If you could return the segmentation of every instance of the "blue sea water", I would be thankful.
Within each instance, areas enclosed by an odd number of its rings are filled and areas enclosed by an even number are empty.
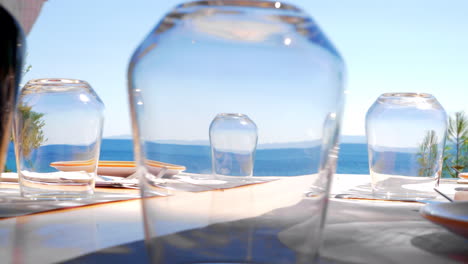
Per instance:
[[[310,161],[319,159],[320,151],[318,147],[305,148],[257,149],[254,171],[254,175],[260,176],[269,175],[298,175],[316,172],[318,168],[318,164]],[[196,145],[158,144],[158,152],[150,152],[146,154],[152,159],[177,164],[183,165],[187,167],[187,172],[198,173],[209,173],[211,170],[211,165],[210,150],[209,146]],[[344,143],[340,145],[340,150],[338,162],[337,173],[344,174],[369,174],[368,166],[367,144],[354,144]],[[133,144],[131,140],[121,139],[102,139],[100,160],[133,160]],[[58,157],[49,153],[58,152],[65,153],[68,146],[62,145],[51,145],[41,151],[41,155],[45,155],[48,160],[42,166],[48,166],[49,162],[57,161]],[[16,170],[13,148],[10,144],[9,152],[7,158],[7,168],[11,170]]]
[[[337,167],[337,173],[342,174],[369,174],[368,159],[367,144],[347,143],[340,144],[340,148]]]

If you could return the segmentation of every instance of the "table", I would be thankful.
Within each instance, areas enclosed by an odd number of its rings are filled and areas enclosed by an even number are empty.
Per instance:
[[[3,263],[49,263],[53,262],[74,263],[136,263],[148,261],[143,242],[144,234],[142,225],[141,206],[138,198],[123,201],[100,204],[7,218],[0,220],[0,258]],[[447,231],[443,228],[428,222],[419,215],[419,210],[423,204],[417,203],[407,203],[360,201],[331,198],[328,212],[320,263],[453,263],[468,262],[468,241]],[[351,187],[364,186],[369,182],[369,175],[336,175],[331,196]],[[123,192],[122,196],[137,195],[137,190],[97,190],[116,194]]]

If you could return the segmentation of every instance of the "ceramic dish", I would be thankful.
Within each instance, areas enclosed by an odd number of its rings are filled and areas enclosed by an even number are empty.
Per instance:
[[[116,176],[121,177],[126,177],[136,172],[136,166],[134,162],[126,161],[99,161],[99,163],[97,173],[100,175]]]
[[[99,161],[98,166],[97,173],[100,175],[116,176],[121,177],[126,177],[136,172],[136,166],[135,162],[131,161]],[[177,174],[187,169],[183,166],[149,160],[146,162],[148,171],[155,175],[164,174],[161,176],[172,176]],[[94,165],[92,162],[86,161],[70,161],[66,162],[54,162],[49,165],[53,167],[60,171],[83,171],[92,172]]]
[[[460,179],[456,182],[459,184],[468,184],[468,179]]]
[[[428,204],[423,207],[420,212],[422,216],[428,220],[444,227],[456,234],[463,236],[468,239],[468,202],[462,202],[445,203],[433,204]]]
[[[60,171],[66,171],[64,172],[73,171],[83,171],[91,173],[94,172],[95,165],[95,161],[62,161],[58,162],[54,162],[50,164],[50,166],[55,168]]]

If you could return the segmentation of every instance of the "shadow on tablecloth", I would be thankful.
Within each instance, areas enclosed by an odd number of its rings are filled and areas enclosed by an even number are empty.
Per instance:
[[[314,212],[321,205],[311,200],[305,200],[291,206],[274,210],[257,217],[227,222],[212,224],[205,227],[188,230],[159,237],[151,241],[153,250],[156,250],[161,258],[157,264],[202,263],[208,259],[212,263],[225,263],[227,258],[232,263],[247,263],[251,260],[256,261],[251,263],[299,263],[311,263],[315,258],[315,251],[304,249],[304,247],[313,247],[319,242],[314,239],[314,232],[321,222],[312,219],[310,211]],[[148,260],[143,241],[139,241],[119,246],[102,250],[65,262],[69,264],[80,263],[140,263]],[[319,263],[340,263],[323,260]],[[285,233],[286,229],[291,231]]]
[[[65,262],[61,262],[61,264],[94,264],[109,263],[116,264],[139,263],[151,263],[145,247],[144,241],[137,241],[134,242],[106,249],[93,253],[85,255],[79,257]],[[334,261],[321,258],[317,264],[344,264],[344,262]],[[283,263],[295,263],[291,261],[285,262]],[[178,263],[177,261],[172,263]]]
[[[434,254],[448,256],[452,259],[459,261],[463,263],[468,263],[468,240],[460,236],[456,236],[448,232],[438,232],[430,234],[415,237],[411,240],[411,244],[416,247],[426,251],[434,253]]]
[[[468,240],[450,233],[444,229],[425,220],[419,214],[420,204],[405,203],[401,204],[377,202],[358,202],[346,201],[331,199],[328,218],[319,264],[364,263],[453,263],[468,263]],[[202,240],[210,236],[198,236],[202,233],[212,234],[214,229],[223,228],[236,229],[236,225],[249,219],[218,224],[165,236],[158,239],[158,247],[164,248],[164,253],[170,256],[164,263],[187,263],[188,259],[199,254],[208,243]],[[96,252],[81,256],[63,263],[70,264],[85,263],[150,263],[143,240],[105,249]],[[280,240],[271,239],[255,241],[255,255],[272,255],[279,256],[276,260],[280,263],[296,263],[296,255],[291,249],[280,244]],[[227,243],[221,246],[219,252],[221,256],[240,256],[245,255],[245,247],[242,247],[242,229],[238,229],[239,233],[235,233]],[[182,252],[177,248],[173,247],[171,242],[182,237],[193,237],[197,236],[201,237],[193,251],[187,250]],[[298,229],[288,234],[292,235],[296,232],[305,232]],[[266,230],[270,234],[279,230]],[[289,217],[291,211],[287,210]]]

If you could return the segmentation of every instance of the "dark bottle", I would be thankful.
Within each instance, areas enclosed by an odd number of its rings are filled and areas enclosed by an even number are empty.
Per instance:
[[[0,80],[0,171],[3,171],[6,153],[10,137],[12,118],[18,92],[18,88],[21,75],[25,44],[23,31],[13,16],[0,5]]]

